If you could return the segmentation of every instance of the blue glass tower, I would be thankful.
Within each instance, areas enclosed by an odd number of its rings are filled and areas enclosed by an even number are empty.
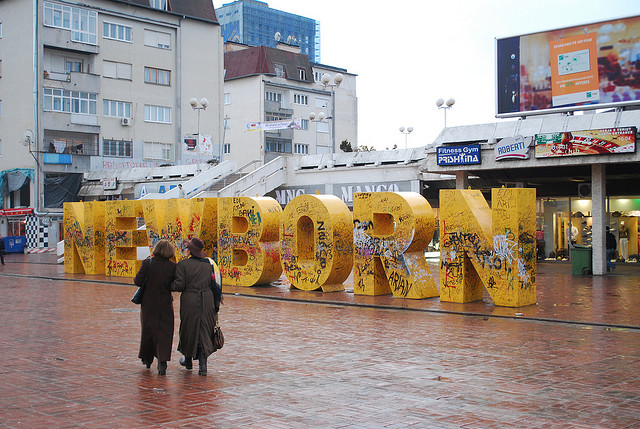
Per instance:
[[[241,0],[226,4],[216,9],[217,18],[222,27],[222,35],[224,42],[233,41],[252,46],[263,46],[276,47],[276,33],[279,33],[280,41],[300,46],[302,54],[307,55],[312,62],[320,63],[320,25],[319,21],[282,11],[270,8],[267,3],[254,0]]]

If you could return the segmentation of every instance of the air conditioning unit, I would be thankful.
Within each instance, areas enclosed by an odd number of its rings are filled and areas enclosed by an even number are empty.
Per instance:
[[[122,126],[130,126],[132,121],[132,119],[130,118],[125,118],[127,117],[123,118],[122,117],[121,122]]]
[[[591,195],[591,185],[586,183],[583,183],[578,185],[578,196],[581,197],[590,197]]]

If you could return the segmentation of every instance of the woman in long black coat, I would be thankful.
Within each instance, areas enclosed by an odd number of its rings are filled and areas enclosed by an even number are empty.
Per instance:
[[[134,280],[135,285],[141,286],[147,278],[147,282],[141,304],[141,335],[139,357],[149,369],[155,357],[158,361],[158,373],[162,375],[166,374],[167,363],[170,359],[173,340],[174,324],[173,298],[171,292],[171,285],[175,277],[176,264],[169,259],[174,257],[175,250],[172,244],[166,240],[159,240],[152,250],[152,257],[144,260]]]
[[[188,369],[192,369],[192,359],[199,359],[199,375],[207,375],[207,358],[216,350],[212,340],[212,334],[217,321],[217,309],[220,303],[215,300],[211,286],[212,266],[203,251],[204,243],[199,238],[193,238],[187,244],[187,252],[190,257],[179,262],[176,268],[176,276],[172,286],[172,290],[181,292],[180,303],[180,324],[178,349],[185,357],[180,359],[180,364]]]

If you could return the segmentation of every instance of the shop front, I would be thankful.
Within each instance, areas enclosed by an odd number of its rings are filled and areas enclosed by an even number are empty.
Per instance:
[[[637,128],[640,124],[640,110],[621,110],[594,114],[529,117],[514,121],[458,127],[444,129],[428,153],[422,169],[423,175],[434,173],[454,175],[456,184],[423,181],[423,195],[429,192],[428,200],[433,201],[439,188],[450,187],[480,189],[490,201],[489,190],[498,186],[536,188],[537,204],[536,210],[538,257],[542,259],[570,259],[573,246],[589,246],[593,256],[593,273],[599,275],[606,273],[605,234],[608,227],[615,236],[617,247],[616,255],[619,261],[635,261],[639,252],[638,234],[640,209],[640,154],[636,148]]]
[[[33,213],[33,208],[12,208],[10,209],[0,209],[0,235],[4,241],[5,247],[7,253],[22,253],[27,243],[27,217]]]

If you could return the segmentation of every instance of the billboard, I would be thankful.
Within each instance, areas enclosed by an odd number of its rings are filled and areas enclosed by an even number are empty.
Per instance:
[[[497,80],[497,117],[522,116],[526,113],[575,110],[631,104],[640,104],[640,17],[637,16],[496,40]]]
[[[535,137],[535,158],[541,158],[574,156],[587,155],[635,153],[636,136],[636,127],[625,127],[623,128],[614,128],[568,132],[537,134]]]

